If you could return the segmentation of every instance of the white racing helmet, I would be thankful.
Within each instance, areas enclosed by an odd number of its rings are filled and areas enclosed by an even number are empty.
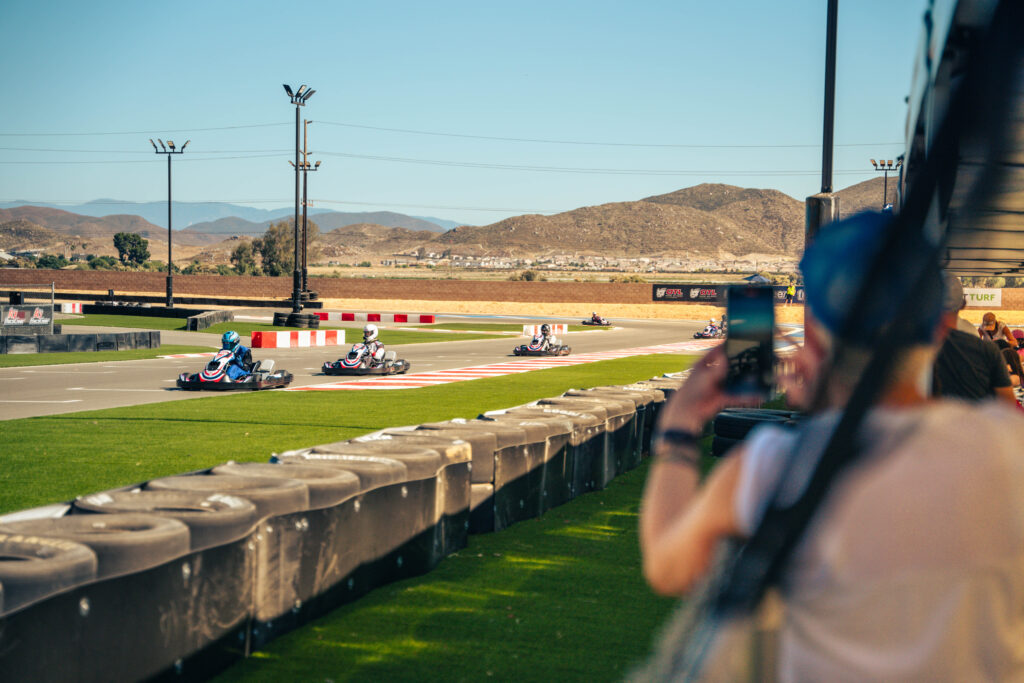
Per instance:
[[[378,336],[378,329],[376,325],[372,324],[366,324],[363,329],[363,335],[364,343],[372,342],[377,340]]]

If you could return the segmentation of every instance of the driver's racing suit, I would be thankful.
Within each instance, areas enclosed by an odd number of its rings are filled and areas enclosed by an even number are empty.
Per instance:
[[[375,367],[380,365],[383,363],[385,354],[384,345],[378,340],[368,342],[364,342],[367,351],[367,355],[371,358],[371,367]]]
[[[244,378],[250,374],[253,366],[253,362],[251,356],[251,350],[240,344],[234,349],[232,358],[227,367],[226,371],[229,378],[233,381],[237,381]]]

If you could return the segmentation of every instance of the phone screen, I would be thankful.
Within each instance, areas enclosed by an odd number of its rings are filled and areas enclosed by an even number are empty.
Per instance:
[[[725,352],[728,358],[728,370],[725,385],[726,392],[737,394],[755,395],[767,397],[773,385],[774,296],[772,288],[767,286],[729,286],[727,295]]]

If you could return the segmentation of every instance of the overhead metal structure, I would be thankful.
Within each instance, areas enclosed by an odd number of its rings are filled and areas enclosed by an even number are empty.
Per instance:
[[[968,136],[961,140],[957,170],[941,184],[932,215],[933,229],[946,234],[943,266],[953,274],[964,276],[997,276],[1024,277],[1024,50],[1011,49],[997,52],[986,73],[990,74],[983,101],[975,108],[977,118]],[[933,0],[925,15],[924,30],[916,61],[907,122],[907,146],[901,188],[904,192],[913,184],[948,104],[968,67],[967,60],[984,37],[999,2],[992,0]]]

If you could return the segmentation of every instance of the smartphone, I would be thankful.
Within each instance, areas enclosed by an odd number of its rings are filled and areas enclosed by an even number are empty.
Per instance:
[[[774,328],[774,292],[771,286],[734,286],[727,288],[726,321],[726,337],[724,349],[728,359],[728,369],[724,388],[728,393],[769,398],[774,382],[773,342]]]

